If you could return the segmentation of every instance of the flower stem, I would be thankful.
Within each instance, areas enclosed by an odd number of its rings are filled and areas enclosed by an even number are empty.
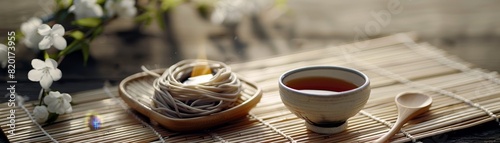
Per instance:
[[[58,63],[59,64],[62,62],[65,56],[63,55],[61,56],[59,56]]]
[[[42,102],[45,94],[43,87],[40,91],[39,96],[39,106],[42,106]]]

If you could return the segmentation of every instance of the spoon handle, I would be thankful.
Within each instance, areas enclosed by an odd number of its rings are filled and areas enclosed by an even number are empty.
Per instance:
[[[390,130],[390,131],[385,134],[381,137],[375,141],[373,142],[376,143],[385,143],[387,141],[398,132],[399,132],[403,125],[405,124],[404,119],[400,118],[398,118],[396,122]]]
[[[408,120],[417,115],[423,112],[427,108],[404,108],[399,105],[398,106],[398,117],[395,123],[388,133],[386,133],[386,134],[375,141],[377,143],[383,143],[387,141],[394,135],[398,132],[399,132],[402,127]]]

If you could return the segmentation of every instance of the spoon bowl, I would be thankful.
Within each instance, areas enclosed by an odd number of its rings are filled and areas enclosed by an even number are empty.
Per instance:
[[[396,104],[397,104],[400,106],[407,108],[419,108],[430,107],[430,106],[432,102],[432,98],[431,97],[424,94],[418,93],[405,93],[403,94],[399,94],[395,99]]]
[[[400,131],[400,130],[404,124],[412,118],[418,115],[428,111],[431,106],[432,102],[432,98],[429,96],[421,93],[409,92],[405,92],[407,93],[402,93],[396,96],[395,100],[398,110],[398,118],[396,122],[386,135],[384,135],[375,141],[377,143],[382,143],[387,141],[395,134]]]

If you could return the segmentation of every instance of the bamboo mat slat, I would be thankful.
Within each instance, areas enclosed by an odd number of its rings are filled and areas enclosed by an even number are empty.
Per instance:
[[[473,126],[497,119],[500,111],[500,80],[496,73],[474,68],[469,64],[427,43],[415,43],[416,35],[407,33],[370,40],[368,46],[362,47],[355,47],[356,43],[285,55],[272,58],[230,65],[238,74],[255,82],[263,89],[264,93],[260,103],[244,118],[229,122],[219,127],[191,133],[179,133],[166,130],[133,110],[120,108],[123,102],[116,96],[118,91],[114,87],[110,95],[100,89],[79,93],[73,95],[73,113],[61,116],[54,124],[43,127],[54,138],[62,142],[146,142],[157,141],[158,137],[148,128],[140,123],[134,116],[153,125],[154,129],[168,142],[324,142],[366,142],[373,141],[389,130],[397,117],[397,110],[393,99],[398,93],[408,91],[417,91],[425,93],[433,97],[434,102],[429,112],[416,117],[403,127],[404,132],[396,134],[391,141],[398,142],[406,142]],[[307,130],[304,125],[304,121],[292,114],[282,103],[279,96],[277,81],[279,76],[286,71],[299,67],[312,65],[335,65],[355,68],[367,74],[372,82],[372,92],[368,102],[360,113],[348,120],[348,127],[346,131],[332,135],[325,135],[317,134]],[[9,140],[13,142],[50,142],[49,138],[42,133],[28,118],[26,113],[17,107],[16,112],[16,135],[8,136]],[[98,112],[104,124],[100,130],[90,131],[85,122],[85,115],[90,112]],[[8,135],[8,119],[0,118],[1,129]],[[5,104],[0,104],[0,115],[8,115],[10,108]],[[135,83],[141,86],[149,86],[150,80],[143,83]],[[34,108],[29,102],[25,107],[30,111]],[[144,99],[139,101],[146,104],[150,103],[150,99]],[[245,89],[244,93],[254,93],[253,89]],[[130,90],[128,92],[154,92]]]

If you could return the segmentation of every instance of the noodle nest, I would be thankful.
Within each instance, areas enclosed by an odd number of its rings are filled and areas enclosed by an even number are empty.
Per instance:
[[[189,118],[209,115],[215,113],[222,111],[233,106],[235,102],[239,99],[242,85],[240,81],[227,65],[221,62],[206,60],[184,60],[173,65],[154,81],[153,85],[154,89],[154,95],[152,98],[152,109],[166,116],[174,118]],[[189,78],[194,67],[208,64],[211,70],[212,70],[213,76],[209,81],[196,84],[184,84],[183,82]]]

